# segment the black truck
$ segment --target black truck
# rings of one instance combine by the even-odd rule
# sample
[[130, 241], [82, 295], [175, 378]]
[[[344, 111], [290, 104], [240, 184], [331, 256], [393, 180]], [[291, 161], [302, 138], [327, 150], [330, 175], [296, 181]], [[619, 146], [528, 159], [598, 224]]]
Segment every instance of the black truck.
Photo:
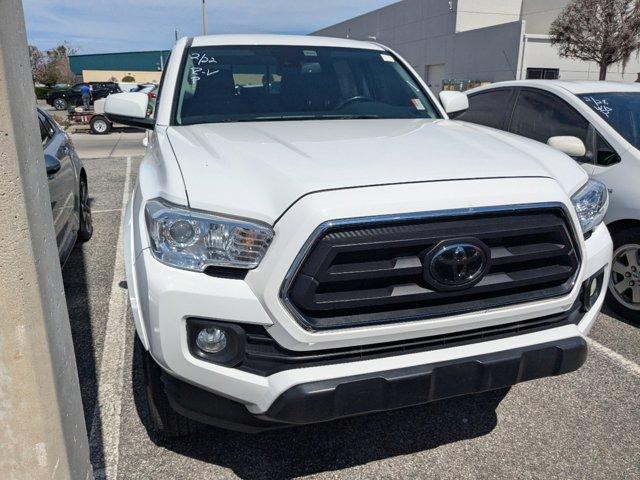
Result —
[[65, 110], [69, 108], [82, 105], [82, 98], [81, 87], [88, 84], [92, 88], [91, 97], [91, 105], [93, 101], [107, 96], [112, 93], [120, 93], [121, 90], [116, 82], [87, 82], [85, 83], [79, 83], [67, 89], [58, 89], [48, 92], [46, 98], [46, 102], [57, 110]]

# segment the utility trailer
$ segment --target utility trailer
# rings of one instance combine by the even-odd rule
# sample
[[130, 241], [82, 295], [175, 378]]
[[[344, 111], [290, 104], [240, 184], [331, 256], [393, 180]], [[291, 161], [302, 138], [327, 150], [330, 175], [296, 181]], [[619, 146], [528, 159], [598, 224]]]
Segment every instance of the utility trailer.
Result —
[[69, 121], [76, 124], [88, 124], [92, 133], [99, 135], [104, 135], [110, 133], [114, 125], [107, 117], [104, 112], [105, 99], [100, 99], [95, 101], [93, 107], [88, 110], [84, 110], [82, 107], [69, 111]]

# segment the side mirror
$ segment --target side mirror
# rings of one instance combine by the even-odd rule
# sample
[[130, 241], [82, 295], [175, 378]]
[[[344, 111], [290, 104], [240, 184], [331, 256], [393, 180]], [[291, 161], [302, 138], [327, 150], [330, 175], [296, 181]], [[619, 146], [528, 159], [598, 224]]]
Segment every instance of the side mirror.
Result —
[[104, 107], [105, 114], [112, 122], [147, 129], [153, 129], [154, 124], [153, 119], [147, 117], [147, 111], [149, 98], [145, 93], [128, 92], [126, 93], [118, 93], [109, 95], [106, 99]]
[[460, 113], [469, 109], [469, 101], [467, 95], [461, 92], [453, 91], [441, 91], [439, 95], [441, 103], [444, 109], [447, 114]]
[[569, 136], [555, 136], [550, 138], [547, 143], [549, 146], [566, 154], [572, 157], [584, 157], [586, 154], [586, 148], [584, 142], [577, 137]]
[[59, 160], [54, 156], [49, 154], [45, 154], [44, 157], [47, 176], [52, 175], [58, 172], [61, 168], [61, 164]]

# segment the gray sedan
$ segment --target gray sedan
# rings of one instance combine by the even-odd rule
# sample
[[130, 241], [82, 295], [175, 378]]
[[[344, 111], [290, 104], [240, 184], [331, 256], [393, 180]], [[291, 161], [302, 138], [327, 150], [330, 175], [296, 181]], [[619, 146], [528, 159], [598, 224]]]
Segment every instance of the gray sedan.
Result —
[[66, 261], [77, 240], [83, 242], [91, 239], [93, 228], [88, 191], [88, 184], [86, 172], [67, 134], [42, 110], [38, 109], [37, 113], [44, 152], [44, 161], [48, 178], [48, 182], [54, 226], [61, 265]]

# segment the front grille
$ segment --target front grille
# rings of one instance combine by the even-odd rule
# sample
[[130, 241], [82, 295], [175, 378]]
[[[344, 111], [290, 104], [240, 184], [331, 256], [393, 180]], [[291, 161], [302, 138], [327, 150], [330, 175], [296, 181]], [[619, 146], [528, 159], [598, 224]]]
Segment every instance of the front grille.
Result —
[[246, 332], [246, 348], [244, 358], [237, 368], [247, 372], [263, 376], [268, 376], [284, 370], [329, 365], [409, 354], [465, 345], [531, 333], [567, 325], [577, 325], [584, 316], [581, 294], [570, 310], [560, 314], [526, 320], [518, 322], [420, 338], [384, 343], [305, 352], [287, 350], [279, 345], [268, 333], [264, 326], [242, 325]]
[[[515, 207], [503, 211], [439, 214], [422, 217], [416, 215], [406, 218], [356, 220], [331, 224], [321, 230], [283, 286], [283, 299], [301, 325], [310, 330], [322, 330], [401, 322], [448, 316], [565, 295], [571, 291], [580, 266], [579, 249], [563, 207], [554, 205], [542, 207]], [[489, 248], [489, 267], [480, 282], [464, 290], [453, 291], [431, 287], [424, 278], [425, 258], [441, 241], [478, 240]]]

